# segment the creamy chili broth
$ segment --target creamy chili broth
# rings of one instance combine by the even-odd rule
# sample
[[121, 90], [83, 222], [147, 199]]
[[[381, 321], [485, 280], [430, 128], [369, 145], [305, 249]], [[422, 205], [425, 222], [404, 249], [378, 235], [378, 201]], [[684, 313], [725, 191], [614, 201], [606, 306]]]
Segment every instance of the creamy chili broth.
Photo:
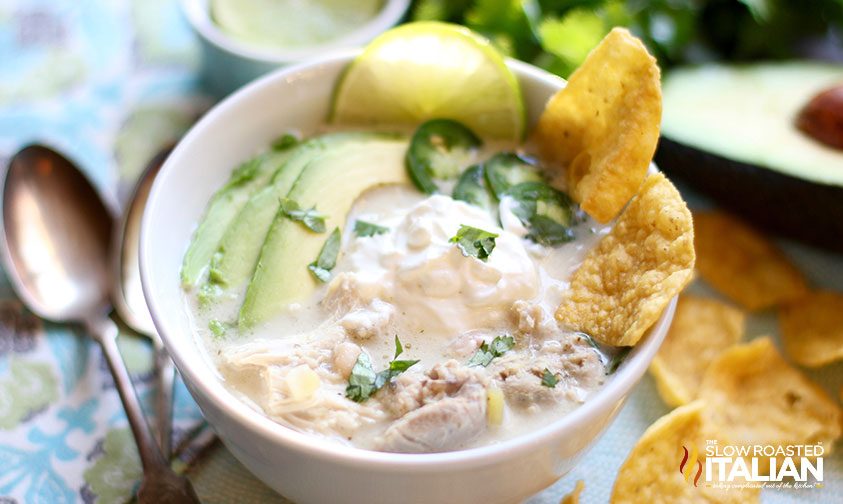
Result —
[[[553, 316], [571, 276], [587, 253], [608, 230], [577, 210], [573, 241], [548, 247], [528, 238], [529, 230], [516, 214], [517, 202], [504, 194], [491, 211], [449, 197], [455, 180], [444, 182], [440, 194], [426, 195], [407, 182], [371, 188], [355, 201], [341, 229], [341, 250], [327, 282], [318, 282], [312, 295], [279, 308], [279, 314], [249, 329], [230, 324], [223, 337], [208, 328], [216, 322], [236, 320], [244, 292], [236, 292], [209, 305], [199, 302], [198, 290], [185, 291], [184, 301], [196, 334], [223, 383], [238, 397], [260, 413], [287, 427], [365, 449], [400, 452], [431, 452], [457, 450], [500, 442], [544, 426], [585, 402], [606, 380], [607, 355], [588, 336], [559, 328]], [[381, 387], [362, 400], [350, 398], [349, 386], [362, 354], [368, 357], [374, 372], [388, 369], [392, 360], [419, 360], [402, 372], [391, 375]], [[451, 240], [463, 224], [496, 234], [494, 249], [486, 260], [468, 256]], [[476, 151], [463, 164], [478, 163], [513, 145], [492, 144]], [[513, 343], [490, 359], [477, 359], [477, 354], [503, 336]], [[359, 220], [388, 230], [369, 236], [359, 236], [354, 229]], [[404, 350], [396, 356], [396, 337]]]

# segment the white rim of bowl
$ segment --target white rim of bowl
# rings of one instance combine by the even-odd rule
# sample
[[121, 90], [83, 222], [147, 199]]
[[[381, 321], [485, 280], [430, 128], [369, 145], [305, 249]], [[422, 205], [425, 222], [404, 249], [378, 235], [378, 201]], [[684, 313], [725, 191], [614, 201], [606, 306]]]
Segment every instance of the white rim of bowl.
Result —
[[[677, 298], [673, 298], [657, 321], [633, 349], [618, 371], [607, 379], [606, 383], [582, 404], [557, 420], [533, 431], [496, 444], [450, 452], [415, 454], [381, 452], [348, 446], [313, 435], [299, 432], [276, 422], [252, 408], [225, 388], [224, 384], [215, 377], [203, 381], [192, 367], [211, 365], [203, 359], [187, 359], [176, 353], [170, 353], [185, 380], [201, 391], [214, 406], [242, 426], [285, 445], [310, 457], [352, 465], [367, 464], [378, 469], [399, 472], [408, 469], [438, 472], [454, 467], [477, 467], [487, 465], [507, 452], [521, 453], [542, 448], [560, 432], [583, 423], [595, 410], [610, 409], [626, 395], [643, 375], [661, 345], [673, 316]], [[239, 106], [239, 102], [249, 95], [298, 73], [344, 61], [350, 63], [360, 50], [341, 51], [306, 63], [289, 66], [270, 73], [245, 86], [216, 105], [201, 118], [182, 139], [168, 158], [154, 182], [147, 204], [147, 209], [155, 207], [170, 173], [178, 169], [175, 163], [185, 145], [198, 136], [221, 115]], [[168, 350], [174, 347], [169, 335], [177, 333], [161, 315], [163, 311], [157, 299], [149, 293], [157, 291], [158, 281], [151, 277], [147, 265], [152, 256], [154, 244], [150, 240], [153, 212], [145, 211], [142, 219], [140, 245], [140, 267], [143, 291], [156, 327]], [[518, 60], [507, 59], [507, 64], [518, 76], [558, 86], [561, 78]]]
[[341, 37], [319, 45], [299, 49], [283, 50], [272, 50], [239, 41], [223, 32], [213, 21], [210, 14], [210, 0], [182, 0], [182, 9], [194, 30], [206, 40], [224, 51], [249, 59], [269, 63], [280, 64], [303, 61], [314, 56], [344, 48], [356, 47], [364, 44], [396, 25], [408, 10], [410, 0], [386, 0], [378, 14], [365, 24]]

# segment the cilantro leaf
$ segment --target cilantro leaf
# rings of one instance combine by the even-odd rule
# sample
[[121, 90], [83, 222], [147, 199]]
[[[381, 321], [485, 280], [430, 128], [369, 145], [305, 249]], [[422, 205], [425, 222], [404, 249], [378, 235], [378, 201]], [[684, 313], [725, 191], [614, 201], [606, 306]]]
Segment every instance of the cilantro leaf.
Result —
[[356, 402], [362, 402], [369, 398], [377, 389], [375, 385], [377, 378], [376, 374], [372, 367], [371, 361], [369, 357], [365, 352], [361, 352], [351, 372], [346, 389], [346, 397]]
[[222, 338], [226, 335], [227, 329], [226, 325], [217, 319], [211, 319], [208, 325], [211, 332], [216, 339]]
[[393, 360], [397, 359], [403, 352], [403, 347], [397, 334], [396, 333], [394, 343], [395, 341], [395, 351]]
[[264, 156], [257, 156], [239, 165], [232, 173], [226, 185], [228, 187], [234, 187], [245, 183], [253, 179], [259, 171], [260, 167], [264, 160]]
[[346, 397], [356, 402], [363, 402], [393, 379], [420, 361], [418, 360], [397, 360], [398, 356], [403, 352], [403, 348], [397, 335], [395, 339], [396, 351], [393, 359], [389, 364], [388, 368], [376, 373], [373, 368], [369, 357], [365, 352], [361, 352], [351, 372], [346, 390]]
[[298, 144], [299, 138], [295, 134], [291, 133], [285, 133], [272, 142], [271, 148], [276, 151], [281, 151], [286, 150]]
[[469, 366], [481, 366], [486, 367], [494, 358], [499, 357], [514, 347], [515, 342], [513, 336], [497, 336], [489, 343], [483, 342], [475, 353], [470, 359], [467, 364]]
[[299, 222], [312, 231], [319, 233], [323, 233], [326, 229], [325, 224], [325, 216], [315, 210], [315, 206], [307, 210], [302, 210], [299, 204], [294, 200], [283, 197], [280, 201], [280, 210], [285, 216], [291, 220]]
[[610, 375], [616, 372], [619, 367], [624, 361], [630, 352], [633, 347], [624, 347], [617, 351], [612, 357], [610, 361], [607, 365], [606, 371], [606, 375]]
[[308, 265], [308, 268], [315, 277], [322, 282], [326, 282], [330, 280], [331, 275], [330, 271], [335, 267], [341, 244], [341, 235], [338, 227], [334, 229], [325, 242], [316, 260]]
[[390, 229], [382, 226], [357, 219], [355, 223], [354, 229], [353, 230], [356, 236], [361, 237], [368, 237], [381, 234], [388, 233]]
[[579, 66], [585, 59], [588, 54], [601, 40], [608, 33], [609, 28], [599, 14], [590, 8], [579, 8], [568, 11], [561, 19], [550, 17], [543, 19], [538, 28], [542, 49], [559, 60], [561, 71], [569, 73]]
[[452, 243], [456, 243], [462, 254], [466, 257], [470, 256], [475, 257], [485, 262], [495, 248], [495, 240], [498, 236], [497, 234], [488, 232], [477, 228], [465, 225], [461, 225], [456, 235], [448, 241]]
[[541, 380], [541, 384], [546, 387], [551, 388], [555, 388], [559, 380], [558, 375], [551, 373], [549, 369], [545, 368], [543, 372], [543, 375]]

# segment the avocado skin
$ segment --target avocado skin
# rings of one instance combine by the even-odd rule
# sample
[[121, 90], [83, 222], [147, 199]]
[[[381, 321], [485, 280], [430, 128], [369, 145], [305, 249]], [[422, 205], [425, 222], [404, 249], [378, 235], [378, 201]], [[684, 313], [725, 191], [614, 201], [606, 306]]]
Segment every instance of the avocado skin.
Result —
[[[670, 176], [686, 182], [695, 189], [713, 198], [725, 208], [735, 213], [762, 230], [838, 252], [843, 252], [843, 187], [819, 184], [780, 173], [764, 167], [727, 159], [716, 154], [691, 147], [662, 136], [654, 158], [659, 168]], [[724, 236], [724, 246], [728, 245], [728, 237]]]

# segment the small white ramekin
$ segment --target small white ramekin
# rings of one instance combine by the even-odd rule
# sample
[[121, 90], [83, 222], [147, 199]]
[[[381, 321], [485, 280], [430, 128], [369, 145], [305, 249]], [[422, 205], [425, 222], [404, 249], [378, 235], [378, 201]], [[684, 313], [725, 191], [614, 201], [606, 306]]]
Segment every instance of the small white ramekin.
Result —
[[256, 47], [232, 38], [219, 29], [210, 16], [209, 0], [182, 0], [183, 11], [200, 42], [200, 71], [203, 87], [214, 96], [221, 98], [254, 79], [280, 67], [303, 62], [334, 51], [362, 46], [383, 32], [398, 24], [406, 13], [411, 0], [385, 0], [381, 11], [367, 23], [344, 36], [323, 44], [308, 48], [282, 51]]
[[[311, 132], [327, 120], [334, 84], [357, 52], [349, 51], [275, 72], [241, 89], [208, 112], [178, 144], [155, 180], [142, 222], [140, 260], [144, 293], [157, 328], [196, 402], [230, 451], [262, 481], [298, 504], [363, 504], [398, 503], [511, 504], [537, 493], [571, 470], [617, 415], [626, 397], [644, 374], [666, 335], [674, 312], [675, 299], [608, 382], [580, 407], [534, 431], [501, 443], [462, 451], [432, 454], [402, 454], [368, 451], [347, 446], [282, 427], [237, 398], [226, 388], [193, 335], [178, 277], [181, 261], [194, 228], [214, 191], [224, 183], [234, 166], [268, 146], [277, 136], [291, 129]], [[565, 84], [563, 80], [533, 66], [511, 60], [507, 62], [522, 86], [529, 127], [534, 125], [549, 98]]]

